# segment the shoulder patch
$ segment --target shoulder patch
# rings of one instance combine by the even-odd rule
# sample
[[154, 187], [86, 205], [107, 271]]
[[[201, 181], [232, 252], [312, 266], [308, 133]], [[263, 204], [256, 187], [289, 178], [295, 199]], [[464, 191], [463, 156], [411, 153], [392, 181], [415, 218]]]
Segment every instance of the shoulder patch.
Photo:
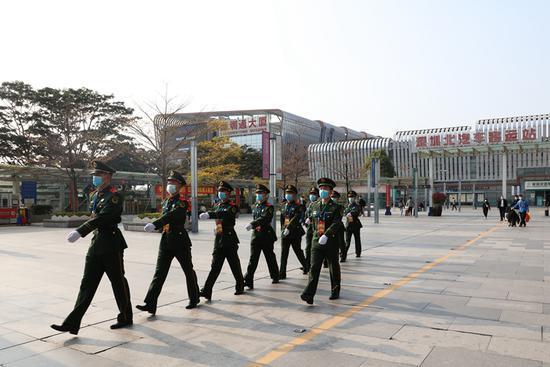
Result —
[[109, 191], [112, 193], [114, 193], [118, 192], [118, 191], [115, 187], [111, 187]]
[[111, 198], [111, 202], [114, 204], [118, 204], [119, 202], [119, 196], [117, 195], [113, 195]]

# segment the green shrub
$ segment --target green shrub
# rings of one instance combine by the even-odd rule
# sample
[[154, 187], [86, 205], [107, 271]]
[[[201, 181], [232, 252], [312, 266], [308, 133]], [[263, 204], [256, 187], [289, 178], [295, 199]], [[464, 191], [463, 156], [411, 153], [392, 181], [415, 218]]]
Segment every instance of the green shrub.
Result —
[[51, 214], [53, 210], [53, 207], [50, 205], [34, 205], [30, 207], [31, 216], [32, 215], [42, 215]]
[[75, 212], [69, 211], [64, 211], [62, 212], [54, 212], [53, 215], [60, 216], [74, 216], [72, 215], [79, 216], [90, 216], [90, 213], [88, 212], [79, 211]]
[[446, 200], [446, 196], [444, 193], [438, 192], [434, 192], [432, 196], [432, 200], [434, 204], [438, 204], [440, 205], [444, 204]]

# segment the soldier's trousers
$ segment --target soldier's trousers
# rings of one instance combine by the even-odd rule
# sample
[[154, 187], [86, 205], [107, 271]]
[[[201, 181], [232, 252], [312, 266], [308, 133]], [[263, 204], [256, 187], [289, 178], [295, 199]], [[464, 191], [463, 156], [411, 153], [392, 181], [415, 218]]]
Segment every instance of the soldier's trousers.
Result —
[[241, 267], [240, 260], [237, 253], [238, 249], [237, 245], [215, 247], [214, 249], [210, 272], [203, 288], [203, 294], [210, 296], [212, 292], [212, 289], [222, 269], [225, 260], [226, 258], [233, 275], [236, 281], [236, 285], [235, 287], [236, 291], [240, 291], [244, 290], [244, 280]]
[[320, 273], [324, 258], [328, 261], [331, 285], [331, 293], [338, 295], [340, 291], [341, 277], [340, 262], [339, 264], [338, 253], [339, 249], [337, 244], [328, 244], [324, 245], [314, 244], [312, 247], [312, 266], [309, 272], [309, 276], [308, 283], [302, 295], [313, 297], [317, 290]]
[[157, 305], [157, 300], [161, 292], [164, 283], [166, 279], [173, 259], [176, 258], [180, 265], [186, 277], [187, 291], [190, 302], [195, 303], [199, 302], [199, 289], [196, 274], [193, 267], [191, 251], [191, 246], [182, 246], [177, 249], [169, 249], [165, 248], [161, 245], [159, 249], [157, 260], [155, 273], [144, 301], [147, 305]]
[[120, 251], [111, 253], [99, 255], [86, 256], [84, 272], [80, 287], [79, 293], [73, 310], [62, 323], [78, 330], [80, 327], [82, 318], [90, 305], [104, 273], [106, 273], [110, 281], [119, 311], [117, 318], [118, 322], [130, 322], [133, 318], [130, 295], [128, 284], [124, 274], [123, 251]]
[[311, 250], [312, 244], [313, 232], [308, 232], [310, 231], [306, 232], [306, 241], [305, 256], [307, 269], [310, 269], [311, 267]]
[[360, 257], [361, 255], [362, 250], [360, 232], [360, 228], [355, 228], [357, 229], [346, 229], [346, 247], [344, 252], [342, 256], [345, 259], [347, 256], [347, 254], [351, 245], [351, 239], [353, 235], [355, 242], [355, 252], [357, 257]]
[[305, 257], [303, 252], [301, 248], [301, 235], [300, 237], [290, 238], [283, 238], [281, 242], [281, 254], [280, 273], [280, 278], [286, 278], [286, 274], [287, 264], [289, 253], [291, 246], [303, 268], [304, 272], [307, 272], [308, 270]]
[[260, 256], [263, 251], [263, 253], [267, 263], [271, 279], [275, 280], [279, 280], [279, 270], [276, 258], [274, 251], [274, 243], [271, 241], [263, 241], [259, 239], [251, 241], [251, 252], [246, 274], [244, 278], [247, 284], [252, 284], [254, 279], [254, 274], [257, 268]]

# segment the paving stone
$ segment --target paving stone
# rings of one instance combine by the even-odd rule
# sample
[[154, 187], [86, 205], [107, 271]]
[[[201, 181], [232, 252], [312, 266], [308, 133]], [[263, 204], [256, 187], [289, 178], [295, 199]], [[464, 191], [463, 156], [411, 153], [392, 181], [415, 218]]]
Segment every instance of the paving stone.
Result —
[[405, 326], [396, 333], [391, 339], [411, 343], [426, 345], [431, 347], [436, 346], [443, 346], [448, 347], [452, 346], [484, 351], [487, 347], [491, 338], [490, 336], [443, 330], [432, 329], [413, 326]]
[[477, 351], [461, 348], [439, 347], [435, 347], [421, 365], [423, 367], [459, 367], [470, 366], [475, 367], [479, 366], [488, 367], [542, 367], [542, 363], [539, 361], [503, 356], [497, 354]]

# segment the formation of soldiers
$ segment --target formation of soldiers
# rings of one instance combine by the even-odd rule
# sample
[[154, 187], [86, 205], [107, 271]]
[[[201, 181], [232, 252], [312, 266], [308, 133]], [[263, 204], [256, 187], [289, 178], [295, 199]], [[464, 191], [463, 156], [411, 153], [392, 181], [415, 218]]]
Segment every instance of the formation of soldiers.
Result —
[[[185, 229], [189, 202], [180, 196], [180, 190], [186, 183], [182, 175], [175, 171], [171, 171], [167, 180], [166, 192], [170, 195], [162, 202], [162, 216], [155, 221], [144, 226], [145, 232], [162, 231], [155, 272], [143, 304], [135, 307], [154, 315], [157, 310], [157, 302], [173, 259], [177, 259], [185, 273], [189, 303], [187, 309], [197, 308], [201, 297], [211, 301], [213, 287], [226, 259], [235, 279], [235, 295], [245, 294], [245, 288], [254, 289], [254, 276], [262, 251], [266, 259], [272, 283], [277, 283], [286, 278], [287, 262], [291, 247], [302, 266], [303, 274], [308, 274], [308, 282], [300, 298], [308, 304], [313, 304], [323, 263], [329, 268], [331, 287], [330, 300], [340, 298], [341, 278], [340, 262], [345, 262], [354, 236], [356, 257], [361, 257], [360, 222], [362, 211], [354, 191], [347, 193], [348, 203], [346, 207], [336, 202], [341, 195], [334, 190], [335, 182], [329, 178], [321, 178], [309, 192], [309, 203], [307, 207], [299, 200], [297, 187], [290, 185], [285, 187], [285, 204], [281, 211], [281, 255], [279, 268], [274, 250], [277, 235], [271, 224], [275, 213], [275, 207], [268, 201], [270, 190], [260, 183], [256, 187], [256, 202], [252, 212], [252, 220], [244, 229], [252, 231], [250, 259], [244, 277], [242, 272], [238, 251], [239, 240], [234, 229], [238, 208], [230, 199], [231, 185], [224, 181], [219, 182], [217, 189], [218, 200], [211, 211], [200, 214], [199, 220], [215, 219], [215, 235], [211, 269], [203, 288], [199, 289], [197, 277], [193, 267], [191, 251], [191, 241]], [[115, 170], [104, 162], [93, 161], [93, 183], [96, 188], [90, 199], [91, 219], [69, 234], [67, 240], [72, 243], [92, 232], [93, 236], [87, 255], [79, 293], [73, 310], [60, 325], [50, 325], [55, 330], [77, 334], [83, 317], [92, 300], [102, 277], [105, 272], [111, 283], [119, 311], [117, 322], [110, 326], [112, 330], [132, 325], [133, 317], [128, 284], [124, 274], [123, 252], [128, 247], [118, 226], [121, 221], [123, 197], [110, 183]], [[306, 238], [305, 255], [300, 245], [304, 234]]]

